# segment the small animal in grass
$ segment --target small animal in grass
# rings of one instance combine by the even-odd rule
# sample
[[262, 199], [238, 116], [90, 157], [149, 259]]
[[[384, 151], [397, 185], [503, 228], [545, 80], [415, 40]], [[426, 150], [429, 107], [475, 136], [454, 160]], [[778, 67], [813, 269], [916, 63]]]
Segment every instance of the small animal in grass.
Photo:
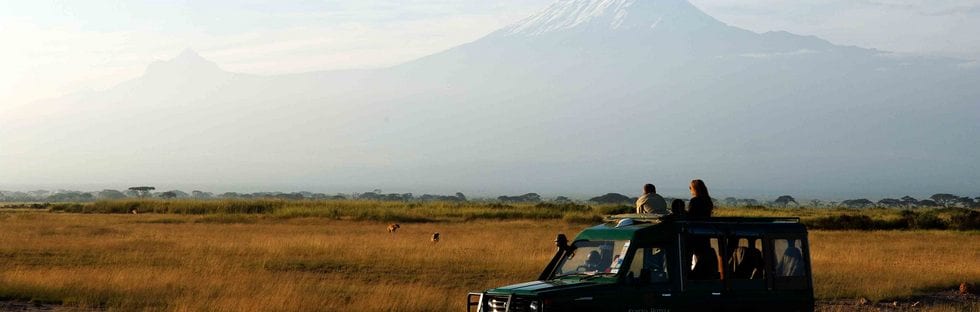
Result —
[[959, 294], [962, 295], [974, 294], [978, 292], [977, 291], [974, 285], [970, 283], [964, 282], [959, 286]]
[[440, 240], [440, 234], [438, 232], [434, 232], [431, 238], [431, 242], [434, 243], [438, 243]]
[[394, 234], [400, 227], [400, 225], [396, 223], [392, 224], [389, 224], [387, 228], [387, 231], [392, 234]]
[[130, 212], [135, 215], [139, 213], [138, 212], [136, 208], [132, 208]]

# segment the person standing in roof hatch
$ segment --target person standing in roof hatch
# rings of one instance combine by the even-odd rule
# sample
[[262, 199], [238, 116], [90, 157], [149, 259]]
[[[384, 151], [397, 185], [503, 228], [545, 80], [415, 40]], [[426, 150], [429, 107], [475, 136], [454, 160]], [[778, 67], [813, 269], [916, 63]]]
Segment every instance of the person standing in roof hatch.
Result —
[[688, 208], [687, 215], [694, 218], [706, 218], [711, 217], [713, 206], [713, 202], [703, 181], [699, 179], [691, 180], [690, 189], [692, 197], [688, 204]]
[[636, 204], [636, 213], [640, 214], [643, 213], [648, 213], [666, 215], [669, 213], [665, 199], [656, 193], [656, 187], [652, 184], [645, 184], [643, 187], [644, 194], [637, 199]]

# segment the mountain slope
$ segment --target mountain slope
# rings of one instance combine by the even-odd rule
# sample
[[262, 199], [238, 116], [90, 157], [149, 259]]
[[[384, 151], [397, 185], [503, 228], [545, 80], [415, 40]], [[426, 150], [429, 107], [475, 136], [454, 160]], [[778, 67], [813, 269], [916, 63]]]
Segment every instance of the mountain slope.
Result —
[[[980, 72], [958, 60], [895, 56], [879, 51], [834, 45], [821, 39], [782, 32], [756, 33], [723, 24], [682, 0], [561, 0], [542, 12], [471, 43], [388, 69], [313, 73], [265, 77], [228, 73], [191, 52], [150, 66], [144, 76], [101, 94], [62, 99], [48, 104], [59, 115], [37, 120], [18, 120], [12, 137], [43, 138], [45, 148], [7, 155], [0, 168], [5, 175], [29, 180], [33, 173], [83, 181], [95, 170], [113, 181], [186, 181], [216, 185], [262, 184], [354, 190], [379, 187], [411, 191], [461, 191], [491, 193], [531, 191], [573, 193], [626, 192], [651, 179], [671, 195], [683, 196], [685, 183], [696, 176], [708, 180], [717, 194], [758, 195], [785, 193], [816, 196], [866, 196], [873, 194], [968, 192], [978, 188], [980, 148], [976, 144]], [[11, 155], [58, 155], [36, 161]], [[43, 165], [52, 161], [66, 164], [52, 170]], [[16, 146], [19, 140], [7, 138], [3, 146]]]

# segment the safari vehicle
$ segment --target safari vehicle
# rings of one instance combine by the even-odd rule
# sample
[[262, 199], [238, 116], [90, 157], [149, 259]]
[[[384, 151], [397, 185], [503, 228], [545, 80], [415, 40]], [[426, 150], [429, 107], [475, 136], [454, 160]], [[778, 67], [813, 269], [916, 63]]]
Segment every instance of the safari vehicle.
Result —
[[584, 229], [570, 244], [561, 233], [556, 240], [558, 250], [536, 281], [494, 288], [483, 292], [468, 294], [466, 311], [493, 312], [569, 311], [814, 311], [814, 304], [807, 231], [797, 218], [761, 218], [719, 217], [694, 219], [639, 215], [619, 215], [608, 218], [606, 223]]

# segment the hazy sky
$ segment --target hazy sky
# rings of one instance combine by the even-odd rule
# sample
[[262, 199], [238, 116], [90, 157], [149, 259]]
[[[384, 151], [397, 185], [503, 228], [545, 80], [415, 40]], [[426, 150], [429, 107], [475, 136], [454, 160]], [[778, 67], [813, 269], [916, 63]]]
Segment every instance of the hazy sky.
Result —
[[[0, 112], [13, 113], [29, 101], [92, 89], [103, 89], [125, 80], [139, 76], [150, 61], [171, 58], [185, 48], [192, 48], [230, 71], [263, 74], [272, 74], [346, 68], [366, 68], [392, 65], [468, 42], [547, 6], [552, 0], [379, 0], [179, 1], [89, 0], [85, 1], [21, 0], [0, 0], [0, 68]], [[980, 59], [980, 0], [691, 0], [694, 4], [724, 22], [755, 31], [783, 30], [806, 35], [815, 35], [836, 43], [893, 51]]]
[[[362, 173], [352, 160], [369, 161], [363, 155], [378, 156], [376, 180], [392, 176], [384, 165], [395, 167], [406, 175], [445, 164], [421, 162], [439, 149], [412, 154], [409, 148], [398, 150], [404, 154], [385, 154], [408, 141], [383, 141], [398, 129], [416, 129], [413, 124], [430, 116], [423, 113], [432, 107], [413, 106], [404, 120], [373, 119], [375, 111], [360, 106], [333, 108], [330, 114], [314, 118], [301, 110], [288, 110], [298, 115], [266, 115], [264, 109], [277, 109], [257, 102], [235, 107], [235, 114], [213, 114], [225, 118], [223, 122], [196, 122], [196, 116], [180, 109], [147, 115], [140, 105], [119, 105], [111, 100], [95, 101], [106, 107], [75, 104], [85, 102], [51, 101], [56, 105], [31, 105], [36, 99], [54, 98], [80, 91], [105, 89], [140, 76], [151, 62], [172, 58], [188, 47], [232, 72], [268, 75], [350, 68], [380, 68], [423, 57], [479, 38], [547, 7], [552, 0], [88, 1], [0, 0], [0, 186], [36, 183], [37, 188], [66, 187], [87, 190], [96, 188], [70, 184], [92, 179], [93, 182], [127, 185], [125, 181], [277, 184], [321, 186], [323, 179], [341, 180], [348, 173], [353, 179]], [[813, 35], [840, 44], [903, 53], [961, 58], [972, 69], [980, 60], [980, 0], [691, 0], [698, 7], [725, 23], [758, 32], [783, 30], [802, 35]], [[957, 140], [961, 136], [974, 138], [976, 106], [956, 92], [933, 92], [931, 99], [950, 95], [949, 107], [960, 113], [947, 116], [909, 99], [907, 110], [960, 126], [911, 130], [912, 135], [896, 135], [893, 127], [872, 127], [874, 123], [854, 122], [841, 129], [866, 130], [891, 142], [922, 144], [916, 134], [935, 133]], [[303, 134], [292, 137], [294, 145], [280, 139], [238, 138], [244, 130], [261, 129], [265, 135], [290, 134], [303, 126], [280, 123], [277, 131], [263, 123], [271, 116], [304, 118], [309, 126], [304, 130], [317, 136], [320, 144], [313, 144], [330, 154], [315, 160]], [[977, 172], [973, 161], [976, 148], [963, 148], [946, 156], [923, 153], [933, 167], [922, 165], [902, 171], [907, 177], [923, 176], [919, 171], [933, 170], [937, 177], [951, 172], [953, 164], [967, 164], [963, 172]], [[549, 152], [513, 154], [500, 148], [499, 154], [470, 152], [496, 162], [499, 155], [513, 157], [513, 163], [497, 163], [501, 176], [519, 181], [523, 175], [535, 170], [521, 170], [541, 159], [556, 159]], [[832, 170], [850, 173], [874, 170], [871, 154], [832, 158], [824, 164]], [[756, 183], [761, 190], [775, 185], [789, 189], [809, 189], [811, 180], [786, 174]], [[153, 133], [169, 133], [173, 135], [146, 144], [138, 134], [118, 133], [122, 123], [143, 121], [160, 128], [132, 124], [127, 127]], [[222, 155], [234, 155], [235, 150], [266, 146], [265, 141], [278, 144], [244, 162], [226, 162]], [[436, 142], [465, 132], [450, 133], [443, 138], [440, 129], [452, 128], [466, 118], [427, 128], [414, 135]], [[912, 188], [887, 175], [866, 175], [884, 186], [905, 190]], [[181, 146], [187, 150], [174, 150], [171, 144], [204, 132], [211, 136]], [[180, 100], [184, 91], [164, 83], [151, 85]], [[163, 161], [194, 164], [177, 171], [155, 166]], [[447, 177], [479, 177], [478, 171], [447, 170]], [[553, 183], [556, 177], [533, 180], [535, 184], [554, 184], [554, 191], [569, 184]], [[494, 138], [523, 134], [519, 128], [494, 133]], [[314, 163], [327, 174], [304, 171], [304, 164]], [[687, 176], [670, 181], [682, 194]], [[126, 104], [139, 104], [153, 96], [133, 96]], [[796, 163], [791, 150], [782, 166], [792, 168]], [[321, 123], [319, 118], [346, 116], [337, 123]], [[237, 116], [256, 117], [251, 121], [264, 127], [241, 123]], [[563, 166], [580, 168], [580, 159], [570, 158]], [[358, 93], [339, 103], [357, 105]], [[975, 178], [955, 176], [970, 188]], [[728, 188], [742, 183], [730, 173]], [[872, 151], [887, 157], [891, 146]], [[960, 83], [949, 84], [952, 91], [963, 91]], [[821, 124], [803, 130], [821, 133]], [[222, 150], [223, 142], [242, 143]], [[710, 172], [714, 176], [725, 176], [726, 169]], [[127, 111], [145, 119], [127, 119]], [[614, 172], [596, 178], [623, 177]], [[541, 141], [550, 137], [546, 130], [539, 133]], [[564, 111], [572, 119], [585, 115]], [[617, 122], [613, 117], [598, 120], [605, 123]], [[198, 98], [182, 99], [189, 106]], [[203, 107], [220, 112], [220, 105]], [[422, 191], [430, 185], [411, 185]], [[534, 146], [533, 138], [520, 143]], [[143, 153], [136, 152], [128, 147], [139, 146]], [[787, 186], [780, 179], [800, 184]], [[583, 175], [580, 180], [600, 181]], [[694, 167], [682, 162], [676, 168]], [[961, 129], [954, 133], [939, 130]], [[214, 151], [202, 147], [219, 146]]]

